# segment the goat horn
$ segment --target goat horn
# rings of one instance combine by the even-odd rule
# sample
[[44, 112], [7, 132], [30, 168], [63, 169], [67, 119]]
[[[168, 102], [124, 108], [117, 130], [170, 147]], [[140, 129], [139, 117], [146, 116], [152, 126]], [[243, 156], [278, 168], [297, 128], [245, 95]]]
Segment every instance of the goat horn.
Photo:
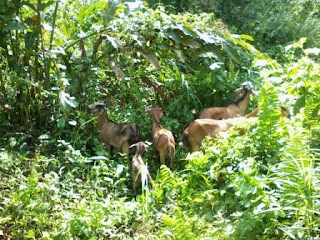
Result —
[[137, 143], [130, 145], [129, 148], [133, 148], [133, 147], [137, 146]]

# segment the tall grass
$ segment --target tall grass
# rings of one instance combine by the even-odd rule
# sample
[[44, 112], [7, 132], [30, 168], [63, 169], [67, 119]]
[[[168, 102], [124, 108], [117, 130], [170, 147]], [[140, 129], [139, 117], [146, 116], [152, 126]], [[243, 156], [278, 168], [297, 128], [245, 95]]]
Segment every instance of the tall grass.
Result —
[[276, 165], [272, 168], [272, 176], [270, 179], [276, 186], [275, 192], [273, 194], [281, 206], [275, 211], [282, 211], [284, 220], [278, 226], [288, 237], [295, 238], [307, 238], [310, 236], [319, 236], [320, 230], [318, 223], [320, 214], [319, 208], [320, 182], [319, 159], [315, 158], [313, 152], [309, 148], [309, 141], [310, 141], [308, 133], [299, 123], [295, 123], [291, 128], [290, 135], [288, 139], [288, 143], [285, 147], [283, 157], [280, 163]]

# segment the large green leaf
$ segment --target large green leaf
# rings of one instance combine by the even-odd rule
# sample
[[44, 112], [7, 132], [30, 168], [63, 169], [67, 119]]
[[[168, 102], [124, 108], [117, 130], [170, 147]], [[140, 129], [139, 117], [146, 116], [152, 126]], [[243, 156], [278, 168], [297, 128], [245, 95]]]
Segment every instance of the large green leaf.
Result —
[[132, 34], [130, 35], [133, 40], [142, 48], [145, 48], [146, 46], [146, 42], [144, 38], [139, 34], [137, 33]]
[[185, 56], [181, 50], [174, 50], [174, 51], [178, 57], [180, 61], [185, 62], [186, 61], [186, 57]]
[[294, 105], [294, 112], [295, 114], [299, 112], [299, 110], [305, 106], [306, 100], [305, 95], [302, 95], [301, 97], [297, 99]]
[[84, 22], [84, 21], [92, 15], [97, 14], [95, 13], [99, 10], [103, 10], [106, 8], [107, 4], [107, 2], [103, 1], [99, 1], [99, 2], [92, 4], [91, 4], [88, 6], [81, 6], [79, 9], [79, 13], [77, 17], [78, 20], [81, 26]]
[[320, 104], [318, 104], [314, 109], [312, 112], [312, 113], [311, 117], [315, 118], [318, 117], [319, 119], [320, 115]]
[[235, 62], [239, 64], [240, 64], [241, 61], [240, 60], [239, 54], [238, 54], [236, 49], [234, 49], [236, 48], [227, 43], [223, 44], [222, 43], [222, 47], [226, 52], [230, 59], [231, 59]]
[[68, 37], [68, 40], [71, 36], [71, 31], [70, 26], [68, 26], [67, 20], [63, 20], [61, 26], [61, 28], [63, 32], [67, 39]]
[[49, 2], [42, 3], [38, 5], [38, 10], [42, 11], [51, 5], [55, 3], [55, 1], [47, 1]]
[[167, 31], [168, 38], [174, 40], [174, 41], [178, 46], [181, 42], [180, 39], [178, 35], [179, 34], [177, 34], [173, 31], [169, 31], [168, 33]]
[[76, 108], [77, 104], [77, 102], [76, 102], [74, 97], [72, 97], [67, 93], [65, 91], [61, 90], [59, 93], [59, 96], [60, 104], [63, 110], [67, 110], [69, 107], [74, 108]]
[[11, 23], [5, 27], [4, 28], [5, 31], [10, 30], [23, 30], [27, 29], [27, 26], [23, 23], [18, 22], [14, 22], [12, 23]]
[[172, 26], [172, 29], [181, 31], [185, 36], [194, 37], [196, 36], [196, 34], [191, 28], [187, 28], [187, 27], [180, 24], [178, 25], [176, 25]]
[[202, 32], [198, 31], [198, 37], [202, 40], [207, 44], [220, 44], [225, 41], [222, 37], [215, 35], [212, 34], [207, 32]]
[[122, 48], [122, 44], [121, 44], [120, 40], [117, 39], [109, 35], [101, 35], [104, 37], [110, 42], [112, 46], [116, 49]]
[[157, 70], [160, 70], [160, 67], [158, 58], [155, 53], [152, 52], [148, 50], [143, 49], [139, 49], [139, 51]]
[[196, 39], [188, 37], [189, 38], [185, 38], [181, 39], [181, 43], [185, 46], [189, 47], [193, 49], [197, 49], [201, 47], [201, 45]]

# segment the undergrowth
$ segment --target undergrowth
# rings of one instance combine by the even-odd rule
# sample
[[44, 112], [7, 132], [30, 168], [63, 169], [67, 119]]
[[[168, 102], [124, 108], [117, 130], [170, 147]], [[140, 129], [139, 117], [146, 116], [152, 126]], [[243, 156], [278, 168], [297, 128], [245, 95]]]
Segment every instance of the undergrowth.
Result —
[[[269, 68], [267, 62], [261, 69], [262, 86], [259, 97], [260, 114], [257, 119], [220, 135], [214, 140], [206, 139], [201, 151], [186, 155], [184, 151], [179, 150], [176, 159], [177, 166], [172, 171], [166, 167], [155, 167], [157, 159], [153, 151], [146, 153], [144, 158], [151, 166], [151, 175], [154, 180], [153, 188], [145, 187], [140, 195], [135, 196], [133, 192], [129, 165], [122, 155], [112, 159], [105, 152], [101, 144], [97, 141], [90, 153], [85, 149], [78, 150], [77, 143], [54, 139], [47, 134], [41, 135], [33, 148], [28, 145], [28, 137], [15, 135], [5, 139], [2, 143], [0, 158], [0, 236], [5, 239], [316, 239], [320, 239], [319, 217], [320, 166], [319, 161], [319, 65], [312, 57], [309, 49], [303, 50], [303, 41], [288, 48], [288, 51], [300, 50], [305, 52], [305, 56], [286, 65]], [[293, 115], [289, 118], [281, 117], [279, 104], [287, 105]]]

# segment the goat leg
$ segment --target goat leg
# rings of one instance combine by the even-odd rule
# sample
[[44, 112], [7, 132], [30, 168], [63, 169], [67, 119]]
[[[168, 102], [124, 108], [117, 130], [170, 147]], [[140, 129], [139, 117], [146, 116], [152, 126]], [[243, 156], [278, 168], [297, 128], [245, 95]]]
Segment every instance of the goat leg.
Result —
[[161, 152], [159, 153], [160, 157], [160, 161], [161, 165], [165, 165], [166, 153], [165, 152]]
[[170, 169], [174, 168], [173, 167], [173, 161], [174, 157], [172, 156], [170, 156]]
[[124, 142], [121, 147], [121, 151], [126, 154], [127, 158], [127, 161], [130, 165], [130, 153], [129, 144], [128, 142]]
[[112, 158], [114, 155], [114, 147], [111, 145], [109, 145], [109, 149], [110, 157]]
[[134, 194], [137, 195], [137, 187], [138, 187], [136, 182], [134, 182], [133, 185]]
[[169, 145], [168, 148], [168, 153], [170, 161], [170, 167], [172, 170], [173, 166], [173, 163], [175, 155], [175, 149], [174, 145]]

